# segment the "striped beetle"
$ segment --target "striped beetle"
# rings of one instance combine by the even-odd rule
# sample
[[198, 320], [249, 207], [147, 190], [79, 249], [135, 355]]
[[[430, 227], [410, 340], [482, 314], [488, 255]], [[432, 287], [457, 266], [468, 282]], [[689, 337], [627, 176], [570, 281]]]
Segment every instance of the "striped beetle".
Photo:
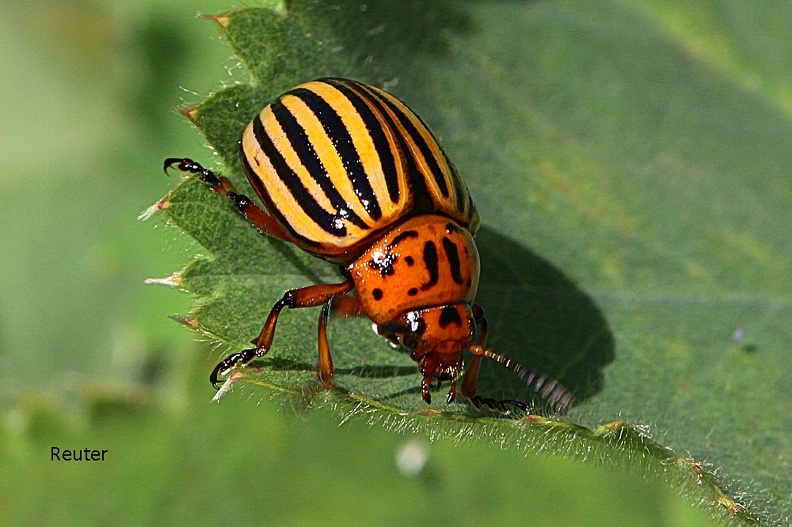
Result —
[[212, 191], [229, 198], [254, 226], [267, 235], [293, 243], [311, 254], [337, 264], [344, 281], [334, 284], [317, 284], [287, 291], [273, 307], [253, 347], [230, 355], [216, 366], [209, 379], [217, 389], [220, 375], [238, 364], [244, 364], [269, 352], [281, 309], [323, 306], [318, 325], [319, 381], [328, 388], [333, 386], [333, 368], [326, 330], [330, 311], [371, 318], [380, 336], [409, 350], [422, 375], [421, 396], [429, 404], [431, 384], [450, 381], [447, 403], [457, 398], [457, 379], [463, 369], [463, 350], [473, 353], [461, 383], [461, 392], [476, 408], [484, 404], [505, 413], [510, 405], [528, 412], [529, 406], [519, 401], [482, 398], [477, 394], [476, 381], [482, 357], [493, 359], [516, 373], [560, 411], [568, 410], [573, 396], [556, 381], [534, 373], [485, 347], [488, 326], [481, 307], [474, 303], [479, 277], [479, 260], [474, 238], [480, 219], [467, 187], [424, 122], [401, 101], [378, 88], [351, 80], [328, 78], [304, 83], [280, 96], [251, 120], [240, 141], [241, 162], [248, 180], [265, 207], [260, 209], [249, 197], [237, 192], [229, 180], [186, 158], [166, 158], [163, 167], [197, 175]]

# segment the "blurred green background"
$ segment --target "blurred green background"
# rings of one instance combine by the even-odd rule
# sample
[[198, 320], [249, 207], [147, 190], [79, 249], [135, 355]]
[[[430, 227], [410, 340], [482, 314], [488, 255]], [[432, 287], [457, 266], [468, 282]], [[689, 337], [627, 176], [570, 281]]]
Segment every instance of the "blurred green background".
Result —
[[[174, 110], [219, 87], [235, 64], [213, 23], [194, 19], [195, 12], [217, 13], [234, 6], [226, 1], [4, 1], [0, 23], [0, 157], [3, 161], [0, 219], [0, 374], [3, 400], [0, 427], [0, 525], [270, 524], [275, 525], [491, 525], [514, 524], [582, 526], [614, 525], [677, 526], [710, 525], [704, 515], [659, 483], [563, 459], [529, 456], [472, 443], [429, 442], [353, 421], [339, 427], [336, 419], [318, 413], [303, 417], [257, 395], [234, 394], [215, 406], [206, 376], [219, 356], [163, 315], [187, 311], [191, 298], [172, 289], [144, 285], [145, 278], [166, 276], [190, 259], [190, 242], [160, 222], [137, 222], [137, 215], [165, 194], [174, 181], [161, 174], [162, 158], [181, 155], [209, 158], [202, 137]], [[105, 462], [61, 463], [50, 461], [50, 447], [108, 449]], [[394, 460], [407, 444], [429, 458], [417, 476], [405, 475]]]

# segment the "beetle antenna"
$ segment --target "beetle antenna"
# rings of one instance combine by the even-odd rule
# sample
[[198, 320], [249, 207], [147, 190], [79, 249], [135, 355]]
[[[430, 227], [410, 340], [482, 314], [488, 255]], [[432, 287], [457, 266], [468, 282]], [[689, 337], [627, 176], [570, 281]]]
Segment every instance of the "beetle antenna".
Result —
[[550, 403], [557, 412], [562, 413], [566, 413], [569, 409], [574, 401], [574, 396], [558, 381], [545, 375], [537, 373], [524, 367], [518, 363], [509, 358], [485, 348], [481, 348], [480, 354], [486, 357], [494, 360], [513, 372], [522, 379], [534, 390]]

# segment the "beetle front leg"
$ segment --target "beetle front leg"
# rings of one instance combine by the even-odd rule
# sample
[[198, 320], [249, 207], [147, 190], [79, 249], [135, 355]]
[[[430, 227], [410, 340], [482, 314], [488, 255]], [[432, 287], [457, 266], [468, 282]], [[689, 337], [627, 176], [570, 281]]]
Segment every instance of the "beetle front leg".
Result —
[[169, 158], [164, 160], [164, 170], [167, 174], [169, 168], [175, 168], [181, 172], [194, 174], [214, 192], [230, 199], [234, 205], [257, 229], [266, 234], [285, 241], [293, 241], [285, 231], [269, 214], [259, 207], [247, 196], [237, 192], [232, 182], [224, 176], [215, 173], [189, 158]]
[[317, 372], [317, 376], [319, 381], [325, 388], [333, 388], [333, 365], [327, 337], [327, 325], [330, 311], [331, 311], [334, 297], [327, 301], [324, 305], [321, 312], [318, 327], [319, 366]]
[[[464, 397], [471, 400], [476, 407], [479, 407], [473, 400], [477, 392], [477, 380], [483, 356], [475, 353], [471, 358], [470, 362], [465, 370], [461, 387], [461, 392]], [[479, 333], [476, 344], [482, 348], [486, 346], [488, 330], [488, 322], [484, 315], [483, 309], [477, 304], [472, 304], [472, 311], [475, 323], [478, 328]]]
[[421, 394], [422, 398], [427, 404], [431, 404], [431, 394], [430, 390], [431, 386], [431, 378], [423, 377], [421, 383]]
[[326, 321], [325, 309], [328, 314], [333, 298], [351, 291], [354, 285], [350, 280], [336, 284], [317, 284], [287, 291], [283, 296], [272, 308], [258, 337], [251, 342], [255, 345], [255, 349], [247, 349], [229, 356], [217, 365], [210, 376], [210, 382], [218, 390], [219, 377], [222, 373], [239, 364], [245, 364], [254, 358], [263, 356], [270, 350], [280, 312], [285, 308], [295, 309], [297, 308], [314, 307], [325, 304], [319, 326], [320, 381], [328, 386], [332, 386], [332, 365], [326, 335]]

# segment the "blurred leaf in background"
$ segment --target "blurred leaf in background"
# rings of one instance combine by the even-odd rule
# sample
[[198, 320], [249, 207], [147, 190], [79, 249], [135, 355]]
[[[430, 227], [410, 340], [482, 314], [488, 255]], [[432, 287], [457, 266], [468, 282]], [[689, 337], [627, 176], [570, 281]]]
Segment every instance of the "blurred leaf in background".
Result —
[[166, 7], [165, 3], [75, 2], [19, 2], [4, 11], [3, 52], [2, 142], [3, 178], [2, 234], [3, 256], [0, 340], [4, 389], [15, 392], [33, 389], [39, 394], [62, 395], [85, 382], [132, 383], [146, 382], [147, 362], [171, 355], [162, 351], [180, 340], [162, 320], [162, 315], [182, 303], [178, 296], [140, 286], [145, 278], [162, 273], [182, 258], [178, 251], [163, 252], [161, 247], [176, 238], [133, 221], [147, 202], [167, 187], [167, 179], [153, 177], [152, 167], [174, 145], [201, 149], [202, 141], [185, 133], [190, 128], [173, 114], [175, 106], [194, 97], [179, 86], [207, 88], [218, 85], [217, 76], [188, 65], [213, 57], [222, 64], [223, 48], [199, 29], [200, 24], [177, 24], [174, 17], [191, 17], [183, 7]]
[[[286, 421], [265, 396], [247, 391], [209, 407], [205, 375], [219, 355], [184, 346], [187, 337], [161, 315], [186, 311], [190, 298], [165, 289], [141, 286], [145, 278], [168, 275], [195, 252], [174, 231], [133, 221], [173, 183], [160, 174], [161, 159], [178, 154], [210, 160], [203, 140], [172, 108], [197, 103], [199, 96], [246, 77], [211, 25], [190, 18], [195, 11], [222, 12], [233, 6], [216, 2], [76, 2], [7, 2], [1, 33], [0, 153], [4, 161], [0, 240], [0, 361], [4, 410], [0, 439], [0, 518], [7, 524], [212, 523], [360, 524], [467, 523], [559, 525], [690, 525], [708, 523], [663, 486], [553, 458], [538, 458], [472, 444], [434, 443], [425, 470], [414, 480], [400, 475], [392, 459], [403, 438], [356, 422], [340, 428], [326, 415], [312, 415], [309, 422]], [[602, 309], [615, 342], [616, 361], [603, 372], [602, 389], [573, 417], [589, 425], [617, 416], [652, 424], [661, 442], [712, 460], [777, 517], [788, 513], [789, 413], [789, 252], [788, 101], [790, 12], [781, 2], [744, 10], [740, 3], [404, 2], [398, 8], [371, 2], [338, 6], [324, 24], [345, 24], [315, 38], [343, 63], [400, 94], [437, 131], [469, 184], [492, 235], [482, 249], [496, 266], [500, 235], [550, 264]], [[109, 461], [93, 466], [50, 462], [49, 448], [109, 448]], [[481, 300], [498, 321], [498, 298], [514, 292], [492, 278]], [[513, 349], [510, 325], [495, 324], [492, 344]], [[493, 184], [503, 173], [526, 178], [519, 189]], [[341, 338], [354, 340], [357, 329], [340, 329]]]

